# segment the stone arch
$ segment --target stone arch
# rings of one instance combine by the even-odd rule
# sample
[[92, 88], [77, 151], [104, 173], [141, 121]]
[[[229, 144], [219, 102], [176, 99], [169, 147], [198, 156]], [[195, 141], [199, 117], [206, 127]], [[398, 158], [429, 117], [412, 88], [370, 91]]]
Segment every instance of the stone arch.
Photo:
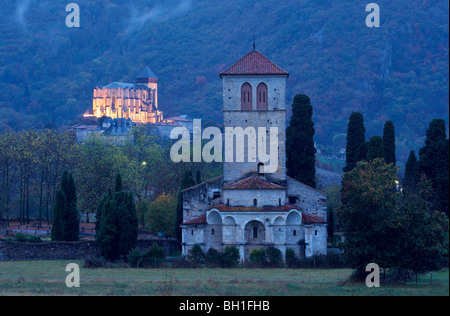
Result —
[[273, 227], [274, 238], [274, 242], [278, 244], [285, 243], [285, 238], [286, 222], [284, 218], [280, 216], [275, 219]]
[[209, 246], [216, 249], [221, 249], [222, 244], [223, 240], [223, 232], [222, 234], [223, 227], [222, 222], [222, 218], [219, 212], [214, 210], [207, 215], [207, 220], [208, 226], [207, 226], [205, 239], [207, 239]]
[[265, 241], [265, 228], [264, 224], [259, 221], [255, 220], [251, 220], [253, 221], [248, 222], [245, 227], [245, 241], [250, 244], [263, 244]]
[[207, 219], [207, 223], [210, 225], [222, 225], [222, 219], [220, 215], [217, 211], [212, 211], [208, 214]]
[[280, 216], [276, 218], [274, 222], [274, 225], [285, 225], [285, 221], [283, 217]]
[[250, 83], [246, 82], [241, 86], [241, 110], [246, 111], [252, 110], [252, 87]]
[[300, 214], [296, 211], [291, 211], [288, 215], [286, 219], [286, 224], [289, 225], [301, 225], [301, 218]]
[[286, 219], [286, 233], [285, 231], [286, 244], [291, 248], [295, 250], [298, 255], [303, 258], [304, 256], [304, 246], [299, 246], [299, 241], [304, 239], [304, 232], [302, 224], [301, 213], [296, 210], [291, 210], [288, 215]]
[[268, 89], [267, 85], [263, 82], [261, 82], [257, 87], [257, 110], [266, 111], [268, 110]]
[[226, 243], [232, 243], [236, 241], [236, 222], [235, 220], [232, 216], [228, 216], [223, 219], [223, 223], [222, 228], [223, 226], [223, 242]]

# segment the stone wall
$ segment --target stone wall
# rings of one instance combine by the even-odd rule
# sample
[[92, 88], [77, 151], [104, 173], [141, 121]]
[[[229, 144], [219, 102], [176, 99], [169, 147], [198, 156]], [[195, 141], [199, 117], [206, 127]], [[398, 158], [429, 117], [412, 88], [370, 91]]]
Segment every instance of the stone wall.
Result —
[[[0, 261], [38, 260], [81, 260], [86, 258], [95, 257], [99, 255], [95, 241], [65, 242], [24, 243], [11, 241], [0, 240]], [[178, 244], [176, 240], [168, 239], [162, 240], [138, 240], [138, 247], [145, 249], [149, 249], [155, 242], [166, 250], [166, 256], [178, 249]]]
[[0, 261], [34, 260], [78, 260], [90, 257], [94, 257], [98, 255], [97, 249], [94, 241], [88, 242], [83, 241], [79, 242], [53, 242], [31, 243], [25, 243], [10, 241], [0, 241]]

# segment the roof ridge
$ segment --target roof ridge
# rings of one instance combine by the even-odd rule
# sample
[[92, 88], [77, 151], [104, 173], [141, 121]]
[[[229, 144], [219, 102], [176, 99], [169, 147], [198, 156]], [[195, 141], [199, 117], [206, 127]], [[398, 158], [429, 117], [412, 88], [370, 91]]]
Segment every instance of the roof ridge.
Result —
[[190, 187], [183, 190], [180, 192], [183, 192], [193, 189], [206, 183], [214, 181], [224, 176], [222, 175], [220, 176], [218, 176], [214, 178], [207, 180], [203, 182]]
[[[286, 188], [277, 184], [273, 183], [261, 178], [261, 177], [254, 175], [252, 175], [232, 184], [226, 186], [221, 189], [227, 190], [225, 189], [248, 189], [252, 190], [257, 189], [286, 189]], [[263, 185], [267, 185], [264, 188]]]
[[245, 55], [237, 61], [224, 71], [220, 73], [221, 79], [223, 75], [285, 75], [289, 76], [289, 73], [277, 65], [267, 57], [263, 54], [257, 50], [252, 50]]

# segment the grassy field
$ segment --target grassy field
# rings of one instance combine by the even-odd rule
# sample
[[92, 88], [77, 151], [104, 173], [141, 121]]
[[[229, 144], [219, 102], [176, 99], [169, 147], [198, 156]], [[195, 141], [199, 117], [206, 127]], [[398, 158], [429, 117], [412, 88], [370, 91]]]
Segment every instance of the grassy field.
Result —
[[65, 268], [69, 261], [22, 261], [20, 262], [0, 262], [0, 295], [162, 295], [185, 296], [238, 296], [242, 295], [253, 296], [276, 296], [335, 295], [348, 295], [352, 296], [361, 295], [449, 295], [449, 271], [433, 272], [433, 284], [430, 284], [430, 278], [429, 274], [421, 276], [417, 285], [413, 283], [392, 285], [383, 285], [379, 288], [368, 288], [363, 284], [357, 284], [346, 281], [352, 271], [344, 269], [326, 270], [280, 269], [157, 269], [140, 270], [124, 268], [106, 269], [84, 269], [82, 261], [73, 261], [81, 267], [81, 288], [66, 288], [65, 280], [68, 273]]

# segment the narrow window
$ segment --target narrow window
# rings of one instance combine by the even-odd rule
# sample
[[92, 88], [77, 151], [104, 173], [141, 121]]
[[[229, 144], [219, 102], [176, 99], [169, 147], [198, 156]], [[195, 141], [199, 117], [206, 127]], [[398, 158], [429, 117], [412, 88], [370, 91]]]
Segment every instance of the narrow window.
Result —
[[281, 206], [281, 198], [279, 198], [279, 206]]
[[191, 234], [193, 237], [194, 232], [195, 231], [191, 230]]
[[255, 227], [253, 227], [252, 233], [253, 239], [257, 239], [258, 237], [258, 229], [255, 225]]
[[256, 197], [253, 201], [253, 204], [255, 208], [257, 205], [257, 200]]
[[297, 231], [295, 230], [293, 230], [293, 236], [297, 236]]
[[211, 235], [215, 235], [215, 230], [213, 228], [211, 231]]
[[315, 230], [315, 234], [317, 237], [318, 232], [319, 231]]
[[264, 164], [260, 162], [261, 163], [258, 163], [257, 167], [258, 175], [260, 176], [264, 175]]
[[258, 85], [257, 90], [258, 99], [257, 100], [257, 110], [268, 110], [267, 93], [268, 89], [266, 84], [262, 82]]
[[248, 83], [244, 83], [241, 88], [241, 110], [252, 110], [252, 86]]

